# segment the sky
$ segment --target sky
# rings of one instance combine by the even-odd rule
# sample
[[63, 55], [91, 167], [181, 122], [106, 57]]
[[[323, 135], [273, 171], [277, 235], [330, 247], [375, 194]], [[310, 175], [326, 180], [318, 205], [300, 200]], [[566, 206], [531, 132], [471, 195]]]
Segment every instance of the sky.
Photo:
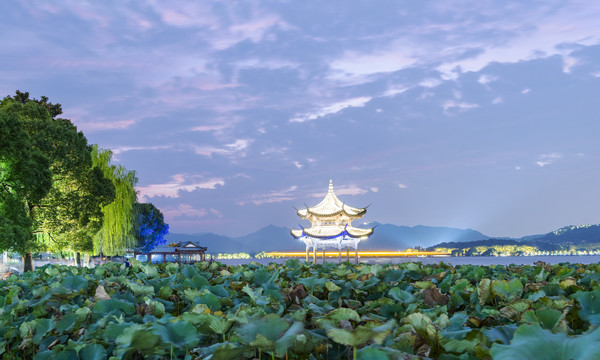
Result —
[[137, 173], [139, 201], [153, 203], [162, 211], [172, 233], [214, 233], [232, 236], [244, 235], [270, 224], [295, 228], [309, 225], [298, 218], [294, 209], [318, 204], [332, 179], [337, 196], [352, 207], [369, 206], [364, 222], [473, 228], [489, 236], [520, 236], [545, 233], [566, 225], [600, 223], [600, 30], [600, 3], [589, 1], [357, 1], [26, 1], [8, 0], [0, 2], [0, 96], [8, 96], [19, 90], [63, 104], [63, 117], [71, 119], [90, 141], [114, 152], [113, 162]]

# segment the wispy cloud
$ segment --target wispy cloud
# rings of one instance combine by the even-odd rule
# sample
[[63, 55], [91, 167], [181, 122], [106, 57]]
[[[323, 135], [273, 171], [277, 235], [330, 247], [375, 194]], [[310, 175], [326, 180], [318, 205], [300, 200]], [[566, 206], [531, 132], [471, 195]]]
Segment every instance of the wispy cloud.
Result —
[[191, 205], [182, 203], [175, 206], [170, 206], [164, 207], [160, 210], [165, 216], [166, 218], [174, 220], [184, 217], [200, 218], [204, 217], [209, 214], [209, 211], [203, 208], [195, 208]]
[[549, 165], [553, 163], [557, 160], [563, 158], [563, 154], [556, 152], [551, 153], [541, 154], [538, 158], [538, 160], [534, 163], [541, 167], [543, 167]]
[[167, 183], [159, 184], [154, 184], [136, 187], [136, 191], [138, 192], [141, 201], [158, 196], [162, 196], [172, 198], [179, 198], [181, 190], [189, 192], [200, 189], [214, 189], [218, 186], [224, 186], [225, 182], [222, 178], [215, 178], [205, 179], [200, 176], [185, 174], [177, 174], [172, 176], [172, 181]]
[[190, 131], [205, 132], [213, 132], [211, 131], [219, 132], [228, 127], [230, 126], [226, 124], [219, 124], [217, 125], [204, 125], [196, 126], [191, 128]]
[[[335, 186], [334, 189], [336, 195], [351, 195], [349, 196], [362, 195], [368, 193], [369, 191], [373, 191], [372, 188], [364, 189], [359, 187], [358, 185], [352, 184], [353, 185], [339, 186]], [[311, 197], [324, 197], [326, 194], [326, 192], [319, 192], [310, 194]]]
[[398, 48], [394, 45], [389, 50], [368, 54], [356, 52], [346, 52], [342, 57], [335, 60], [330, 64], [331, 72], [329, 76], [330, 79], [343, 82], [358, 83], [368, 80], [371, 75], [377, 74], [394, 72], [408, 67], [414, 64], [416, 60], [412, 57], [406, 54], [406, 48]]
[[446, 114], [451, 114], [453, 110], [454, 111], [458, 111], [461, 112], [480, 107], [479, 105], [465, 102], [459, 102], [452, 100], [448, 100], [443, 103], [442, 106], [443, 109]]
[[419, 85], [426, 88], [432, 88], [442, 84], [442, 80], [437, 78], [425, 78], [425, 79], [419, 82]]
[[236, 139], [233, 143], [227, 144], [222, 147], [204, 146], [192, 146], [197, 154], [211, 157], [213, 154], [226, 155], [239, 155], [243, 157], [246, 155], [246, 152], [253, 141], [252, 139]]
[[408, 188], [408, 186], [404, 184], [400, 183], [399, 182], [398, 187], [402, 189]]
[[292, 186], [283, 190], [275, 191], [264, 194], [256, 194], [252, 196], [250, 200], [238, 202], [239, 205], [246, 205], [247, 203], [251, 203], [257, 206], [265, 204], [274, 203], [278, 203], [286, 201], [290, 201], [296, 199], [296, 196], [292, 194], [297, 190], [298, 186]]
[[483, 85], [486, 85], [497, 80], [499, 78], [495, 76], [487, 74], [482, 74], [477, 81]]
[[306, 121], [313, 120], [323, 117], [327, 115], [334, 114], [339, 112], [347, 108], [352, 107], [362, 107], [372, 99], [372, 97], [368, 97], [358, 97], [349, 99], [324, 106], [312, 112], [306, 113], [295, 117], [289, 120], [293, 123], [297, 122], [301, 123]]
[[157, 145], [155, 146], [120, 146], [110, 147], [110, 148], [113, 153], [113, 154], [118, 155], [125, 152], [132, 151], [136, 151], [140, 150], [144, 151], [149, 150], [161, 150], [168, 149], [172, 148], [172, 145]]

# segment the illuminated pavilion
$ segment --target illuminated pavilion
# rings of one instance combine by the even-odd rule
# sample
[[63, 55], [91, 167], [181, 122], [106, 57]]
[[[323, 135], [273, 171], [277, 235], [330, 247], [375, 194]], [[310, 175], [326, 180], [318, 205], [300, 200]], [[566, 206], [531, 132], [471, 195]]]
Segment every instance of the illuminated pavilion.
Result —
[[357, 208], [344, 204], [335, 194], [333, 188], [332, 181], [330, 180], [328, 192], [322, 201], [318, 204], [312, 207], [308, 207], [296, 211], [299, 217], [310, 221], [312, 225], [310, 228], [303, 228], [296, 230], [291, 230], [291, 236], [304, 242], [306, 246], [306, 261], [309, 261], [309, 251], [312, 246], [313, 254], [313, 262], [316, 263], [316, 255], [317, 249], [322, 249], [323, 253], [323, 261], [325, 261], [325, 248], [337, 248], [339, 252], [339, 261], [341, 261], [342, 248], [346, 248], [347, 261], [349, 258], [349, 249], [353, 246], [355, 253], [355, 260], [358, 264], [358, 245], [360, 241], [365, 240], [373, 233], [373, 228], [367, 229], [353, 227], [351, 222], [362, 217], [366, 214], [367, 208]]

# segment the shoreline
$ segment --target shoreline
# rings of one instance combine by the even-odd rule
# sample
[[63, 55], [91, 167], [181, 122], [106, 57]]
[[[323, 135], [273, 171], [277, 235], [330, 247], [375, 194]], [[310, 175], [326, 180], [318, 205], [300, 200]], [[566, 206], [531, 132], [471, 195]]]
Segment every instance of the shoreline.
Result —
[[[441, 262], [453, 265], [480, 265], [484, 266], [495, 265], [533, 265], [540, 260], [548, 264], [571, 263], [579, 263], [583, 264], [600, 263], [600, 255], [537, 255], [533, 256], [463, 256], [459, 257], [445, 256], [419, 257], [359, 257], [359, 263], [372, 264], [379, 264], [413, 262], [419, 262], [423, 264], [437, 264]], [[288, 260], [293, 259], [297, 259], [304, 263], [304, 259], [299, 259], [295, 257], [287, 257], [287, 258], [235, 259], [214, 259], [226, 265], [236, 265], [247, 264], [253, 262], [260, 264], [266, 265], [270, 263], [284, 263]], [[332, 263], [338, 263], [337, 259], [329, 258], [325, 262]], [[322, 264], [322, 258], [318, 257], [317, 264]], [[349, 262], [354, 265], [354, 260], [352, 257]], [[342, 258], [342, 264], [346, 260]], [[309, 262], [313, 263], [311, 258]]]

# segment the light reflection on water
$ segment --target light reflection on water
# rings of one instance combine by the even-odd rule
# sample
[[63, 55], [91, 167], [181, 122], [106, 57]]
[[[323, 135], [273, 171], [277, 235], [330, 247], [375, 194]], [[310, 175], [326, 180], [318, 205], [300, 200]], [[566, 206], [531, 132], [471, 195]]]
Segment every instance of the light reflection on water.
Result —
[[[479, 256], [467, 257], [426, 257], [394, 258], [361, 258], [360, 263], [379, 264], [413, 262], [420, 262], [424, 264], [437, 264], [442, 262], [454, 265], [508, 265], [512, 264], [523, 265], [534, 265], [537, 261], [542, 261], [549, 264], [568, 263], [588, 264], [595, 263], [600, 263], [600, 255], [580, 256], [575, 256], [562, 255], [558, 256], [516, 256], [496, 257], [492, 256], [488, 257]], [[253, 262], [265, 265], [272, 262], [279, 263], [284, 263], [288, 258], [281, 258], [277, 259], [242, 259], [218, 260], [222, 263], [232, 265], [246, 264]], [[337, 263], [337, 260], [331, 259], [326, 262], [332, 262]], [[317, 258], [317, 263], [322, 263], [321, 258]], [[351, 263], [354, 264], [354, 259], [351, 259]], [[299, 260], [303, 261], [305, 259], [301, 258]]]

